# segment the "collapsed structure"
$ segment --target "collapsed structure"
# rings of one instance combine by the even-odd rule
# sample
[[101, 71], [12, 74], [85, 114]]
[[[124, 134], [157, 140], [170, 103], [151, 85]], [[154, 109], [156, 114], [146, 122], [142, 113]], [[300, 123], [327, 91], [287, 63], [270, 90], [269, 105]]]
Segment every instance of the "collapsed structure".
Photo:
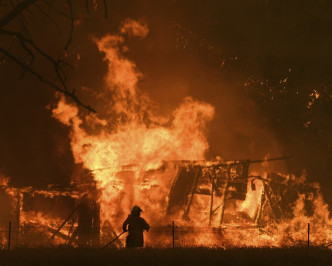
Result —
[[[7, 244], [8, 232], [8, 220], [11, 225], [11, 246], [36, 246], [43, 245], [64, 244], [99, 245], [100, 228], [99, 205], [95, 199], [87, 197], [92, 193], [83, 192], [73, 185], [69, 187], [62, 187], [49, 185], [47, 189], [43, 189], [30, 187], [18, 187], [4, 186], [0, 187], [0, 193], [3, 199], [3, 204], [7, 205], [7, 213], [2, 215], [1, 231], [2, 235], [2, 245]], [[92, 187], [90, 184], [90, 191]]]
[[[144, 179], [142, 184], [150, 181], [146, 178], [164, 171], [171, 164], [175, 169], [163, 211], [163, 219], [152, 224], [150, 239], [159, 239], [161, 244], [166, 237], [164, 233], [170, 230], [163, 221], [177, 220], [184, 234], [192, 232], [197, 228], [206, 228], [222, 230], [230, 225], [240, 227], [255, 227], [262, 230], [269, 224], [279, 223], [284, 220], [294, 218], [293, 210], [299, 193], [305, 194], [304, 209], [308, 216], [312, 216], [314, 211], [314, 198], [317, 197], [318, 188], [307, 183], [276, 174], [270, 173], [265, 176], [253, 175], [250, 170], [250, 164], [281, 160], [289, 160], [289, 156], [264, 160], [249, 160], [222, 162], [218, 161], [186, 161], [164, 162], [158, 169], [143, 173]], [[78, 246], [83, 245], [97, 246], [114, 237], [119, 233], [110, 220], [101, 221], [98, 192], [94, 183], [79, 189], [74, 186], [67, 188], [50, 187], [46, 190], [34, 189], [30, 187], [18, 188], [3, 186], [0, 189], [2, 197], [8, 197], [10, 208], [8, 219], [12, 221], [12, 245], [48, 245], [61, 244]], [[127, 166], [117, 175], [127, 178], [133, 166]], [[146, 186], [146, 195], [159, 188], [155, 186]], [[7, 235], [2, 233], [2, 244], [7, 243]], [[122, 246], [121, 240], [117, 240], [113, 245]], [[245, 203], [251, 206], [241, 206]], [[120, 205], [123, 198], [119, 198]], [[255, 197], [251, 196], [257, 192]], [[2, 224], [3, 229], [6, 225]]]
[[[204, 195], [209, 197], [209, 212], [208, 219], [209, 225], [219, 226], [224, 222], [224, 215], [227, 201], [234, 200], [245, 201], [248, 190], [247, 185], [250, 180], [252, 190], [256, 190], [255, 185], [255, 180], [262, 181], [264, 187], [261, 199], [257, 206], [258, 207], [254, 218], [255, 223], [259, 225], [261, 215], [267, 203], [270, 207], [275, 220], [280, 219], [283, 215], [287, 215], [287, 204], [282, 204], [279, 199], [284, 191], [272, 189], [271, 182], [277, 182], [269, 179], [258, 176], [250, 175], [249, 170], [250, 164], [264, 162], [264, 160], [257, 160], [253, 161], [249, 160], [241, 160], [243, 161], [216, 162], [181, 162], [178, 172], [175, 178], [169, 194], [169, 200], [167, 208], [167, 214], [171, 214], [175, 211], [183, 210], [183, 217], [189, 220], [189, 214], [195, 195]], [[265, 160], [266, 161], [286, 160], [291, 157], [283, 157]], [[281, 186], [283, 180], [279, 180]]]

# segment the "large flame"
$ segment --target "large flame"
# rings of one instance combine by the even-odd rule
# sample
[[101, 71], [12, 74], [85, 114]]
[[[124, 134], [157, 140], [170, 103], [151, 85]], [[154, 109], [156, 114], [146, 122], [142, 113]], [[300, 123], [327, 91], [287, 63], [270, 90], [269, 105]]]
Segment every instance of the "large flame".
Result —
[[[149, 32], [146, 24], [127, 19], [120, 28], [120, 34], [108, 35], [94, 40], [108, 65], [108, 70], [105, 80], [104, 96], [111, 95], [108, 104], [109, 118], [100, 119], [96, 116], [89, 115], [83, 118], [78, 116], [78, 109], [61, 98], [57, 106], [53, 111], [53, 116], [61, 122], [71, 128], [71, 147], [76, 162], [81, 163], [92, 172], [101, 193], [100, 200], [102, 221], [109, 221], [116, 230], [121, 228], [121, 223], [135, 203], [144, 209], [144, 216], [157, 228], [171, 222], [164, 216], [171, 184], [177, 170], [175, 164], [169, 163], [161, 169], [162, 161], [187, 160], [203, 160], [208, 144], [205, 135], [206, 123], [213, 118], [214, 108], [209, 104], [197, 101], [189, 97], [185, 98], [178, 108], [167, 118], [157, 115], [151, 100], [138, 89], [138, 81], [144, 76], [138, 71], [134, 62], [128, 59], [125, 55], [129, 48], [125, 44], [125, 36], [144, 38]], [[239, 222], [229, 222], [218, 235], [209, 228], [207, 209], [210, 201], [210, 197], [198, 196], [192, 201], [191, 222], [179, 216], [172, 216], [182, 228], [182, 242], [199, 245], [252, 245], [256, 246], [289, 244], [306, 239], [307, 224], [312, 223], [312, 241], [317, 244], [328, 243], [331, 238], [331, 223], [327, 207], [319, 193], [313, 199], [314, 211], [310, 217], [305, 213], [304, 194], [299, 193], [298, 198], [292, 209], [295, 218], [285, 221], [280, 221], [269, 224], [263, 229], [253, 223], [247, 222], [256, 218], [258, 208], [266, 209], [266, 204], [272, 205], [262, 201], [264, 193], [264, 181], [251, 179], [248, 183], [248, 192], [244, 201], [235, 202], [227, 209], [246, 216], [240, 219], [245, 230], [239, 229]], [[82, 123], [89, 124], [100, 124], [102, 129], [91, 135]], [[185, 227], [197, 228], [187, 233]], [[268, 219], [266, 213], [262, 220]], [[155, 228], [156, 233], [163, 234]], [[161, 241], [165, 243], [166, 236]], [[287, 176], [283, 182], [291, 177]]]
[[[53, 112], [54, 117], [66, 125], [71, 126], [71, 145], [76, 163], [83, 163], [85, 167], [93, 172], [97, 185], [101, 192], [100, 200], [102, 220], [107, 220], [118, 227], [130, 210], [133, 204], [141, 205], [145, 212], [145, 215], [156, 218], [163, 210], [170, 184], [170, 179], [160, 175], [150, 176], [148, 183], [145, 187], [142, 172], [160, 167], [162, 161], [181, 160], [202, 160], [208, 147], [205, 135], [206, 122], [210, 121], [214, 114], [214, 108], [209, 104], [197, 101], [189, 97], [185, 98], [178, 108], [167, 118], [156, 115], [152, 107], [151, 100], [143, 96], [136, 84], [142, 75], [137, 69], [135, 63], [124, 56], [124, 35], [128, 33], [132, 36], [143, 38], [148, 34], [148, 28], [143, 24], [127, 19], [120, 29], [121, 35], [108, 35], [95, 41], [100, 51], [104, 53], [104, 59], [108, 64], [108, 71], [105, 80], [107, 92], [111, 92], [109, 119], [103, 120], [103, 129], [97, 134], [92, 135], [87, 133], [83, 126], [83, 121], [78, 115], [78, 108], [61, 99]], [[100, 123], [101, 120], [96, 117], [89, 116], [82, 119], [91, 123]], [[158, 192], [147, 193], [147, 189], [152, 186], [159, 186]], [[127, 165], [133, 166], [127, 171], [122, 168]], [[106, 120], [111, 122], [111, 128], [107, 126]], [[174, 175], [174, 170], [170, 170], [170, 176]]]
[[[206, 124], [214, 117], [214, 107], [209, 104], [186, 97], [178, 107], [167, 117], [159, 115], [152, 100], [138, 88], [138, 81], [144, 77], [137, 68], [135, 63], [126, 57], [126, 53], [129, 49], [126, 44], [126, 37], [144, 39], [150, 31], [145, 23], [129, 19], [122, 23], [118, 34], [108, 35], [94, 40], [100, 52], [104, 54], [104, 59], [108, 66], [104, 87], [99, 90], [104, 105], [101, 109], [106, 110], [102, 118], [95, 114], [82, 115], [76, 106], [69, 103], [61, 96], [56, 107], [52, 110], [54, 118], [70, 128], [71, 149], [76, 163], [80, 163], [92, 173], [99, 192], [98, 199], [100, 206], [101, 228], [110, 229], [120, 232], [122, 223], [134, 205], [140, 205], [144, 211], [143, 215], [152, 226], [146, 242], [151, 246], [163, 246], [171, 244], [171, 220], [176, 221], [175, 238], [177, 245], [232, 246], [277, 246], [306, 244], [309, 224], [310, 224], [310, 244], [329, 246], [332, 242], [332, 222], [329, 216], [328, 205], [324, 203], [318, 184], [309, 184], [304, 177], [299, 178], [289, 175], [277, 174], [277, 182], [265, 172], [251, 172], [247, 180], [246, 196], [241, 200], [226, 200], [226, 190], [213, 200], [222, 204], [215, 208], [214, 218], [210, 215], [213, 208], [211, 196], [203, 193], [192, 198], [192, 206], [185, 216], [183, 212], [168, 213], [167, 208], [171, 188], [174, 180], [179, 174], [179, 160], [182, 164], [182, 168], [189, 172], [197, 166], [204, 168], [202, 187], [211, 188], [211, 178], [209, 167], [221, 163], [220, 158], [215, 162], [204, 161], [204, 156], [209, 146], [206, 137]], [[19, 223], [47, 228], [48, 236], [53, 234], [62, 220], [32, 211], [23, 211], [18, 199], [17, 206], [22, 210]], [[49, 197], [68, 194], [43, 191], [35, 191], [30, 188], [25, 188], [18, 191], [8, 188], [6, 178], [2, 185], [10, 197], [14, 198], [21, 193], [37, 194]], [[288, 210], [288, 216], [274, 213], [281, 206]], [[282, 196], [288, 197], [293, 200], [283, 205], [277, 203], [283, 201]], [[221, 215], [226, 219], [227, 223], [220, 224]], [[1, 244], [5, 243], [5, 235], [0, 235]], [[273, 188], [280, 191], [272, 193], [272, 184], [278, 184]], [[69, 234], [71, 229], [65, 228], [65, 234]], [[81, 198], [78, 192], [74, 197]], [[229, 190], [236, 189], [230, 186]], [[101, 232], [110, 237], [106, 232]], [[60, 239], [55, 243], [61, 243]]]

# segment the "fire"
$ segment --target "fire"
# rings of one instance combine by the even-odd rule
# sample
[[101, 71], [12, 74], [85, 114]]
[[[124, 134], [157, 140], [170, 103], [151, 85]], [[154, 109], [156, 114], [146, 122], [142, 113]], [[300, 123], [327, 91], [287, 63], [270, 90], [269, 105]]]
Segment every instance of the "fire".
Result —
[[[209, 148], [204, 134], [207, 122], [213, 118], [214, 108], [209, 104], [196, 101], [189, 97], [185, 98], [182, 103], [169, 118], [158, 117], [152, 110], [149, 99], [141, 93], [137, 86], [138, 80], [143, 76], [136, 68], [135, 64], [124, 56], [122, 52], [124, 45], [124, 34], [129, 34], [143, 38], [148, 32], [147, 26], [128, 19], [120, 28], [121, 35], [108, 35], [95, 41], [100, 51], [105, 54], [104, 60], [108, 62], [108, 71], [105, 81], [106, 90], [112, 93], [111, 103], [112, 107], [110, 118], [113, 130], [109, 131], [105, 125], [101, 132], [97, 135], [89, 135], [82, 125], [83, 121], [78, 116], [77, 108], [67, 103], [62, 98], [53, 113], [54, 117], [72, 128], [71, 139], [72, 150], [77, 163], [83, 163], [86, 168], [92, 171], [102, 194], [100, 199], [102, 215], [102, 220], [107, 220], [119, 227], [119, 221], [124, 219], [134, 202], [142, 206], [148, 214], [151, 209], [157, 213], [161, 213], [166, 200], [166, 195], [159, 196], [157, 192], [147, 195], [146, 190], [155, 185], [166, 192], [171, 178], [162, 178], [155, 176], [147, 186], [142, 185], [142, 178], [144, 184], [144, 171], [158, 168], [162, 161], [179, 160], [187, 159], [192, 160], [203, 160], [205, 151]], [[126, 165], [135, 165], [130, 171], [124, 171], [122, 167]], [[149, 197], [153, 203], [148, 201], [145, 197]], [[94, 120], [89, 115], [89, 121]]]
[[[170, 193], [174, 177], [179, 176], [180, 166], [172, 161], [191, 160], [185, 167], [195, 175], [192, 167], [204, 159], [204, 155], [209, 147], [205, 136], [206, 124], [213, 118], [214, 108], [210, 104], [197, 101], [189, 97], [185, 98], [180, 106], [167, 118], [158, 116], [153, 108], [152, 101], [138, 89], [138, 81], [144, 77], [138, 70], [134, 62], [125, 57], [125, 52], [129, 50], [125, 43], [125, 35], [128, 34], [132, 37], [144, 38], [150, 32], [145, 24], [127, 19], [120, 28], [120, 34], [108, 35], [95, 40], [100, 51], [105, 55], [104, 59], [108, 64], [108, 71], [105, 80], [105, 95], [111, 95], [108, 105], [109, 118], [103, 120], [90, 116], [79, 118], [77, 108], [61, 98], [53, 113], [54, 117], [71, 128], [71, 145], [76, 162], [81, 163], [92, 172], [100, 191], [101, 217], [102, 222], [109, 221], [119, 232], [122, 222], [134, 204], [140, 205], [144, 211], [144, 216], [157, 227], [170, 223], [170, 219], [176, 220], [177, 225], [182, 228], [181, 244], [198, 245], [225, 246], [229, 245], [278, 246], [295, 243], [306, 238], [307, 223], [312, 223], [313, 242], [317, 244], [327, 243], [331, 238], [329, 213], [319, 193], [311, 199], [314, 210], [312, 216], [305, 213], [304, 197], [308, 196], [305, 192], [299, 193], [298, 198], [290, 209], [288, 221], [280, 214], [274, 214], [275, 204], [285, 191], [274, 193], [268, 182], [272, 182], [265, 173], [255, 173], [256, 177], [248, 178], [248, 183], [243, 185], [241, 189], [248, 191], [242, 200], [229, 201], [226, 197], [226, 192], [236, 194], [237, 185], [224, 185], [227, 190], [217, 191], [211, 193], [212, 197], [203, 194], [210, 189], [209, 185], [215, 174], [216, 180], [225, 180], [227, 169], [208, 170], [210, 166], [221, 162], [203, 162], [207, 170], [202, 176], [202, 193], [193, 197], [184, 214], [178, 211], [172, 213], [168, 208], [171, 202]], [[94, 135], [88, 134], [83, 125], [84, 121], [102, 124], [102, 130]], [[159, 234], [160, 243], [168, 243], [169, 236], [156, 228], [155, 234], [151, 235]], [[279, 175], [282, 184], [288, 182], [290, 177]], [[273, 218], [275, 221], [270, 224], [266, 221]], [[112, 130], [107, 126], [111, 122]], [[229, 220], [223, 225], [223, 219]], [[269, 210], [270, 214], [263, 213]], [[265, 225], [264, 230], [260, 223]], [[231, 175], [236, 175], [236, 171]]]
[[[178, 107], [167, 117], [159, 115], [152, 100], [138, 88], [138, 83], [144, 76], [137, 68], [135, 63], [126, 57], [127, 50], [126, 37], [142, 39], [148, 35], [149, 29], [145, 23], [127, 19], [121, 26], [118, 34], [108, 35], [94, 40], [108, 67], [104, 88], [100, 89], [100, 98], [104, 99], [99, 109], [106, 110], [103, 117], [94, 114], [82, 115], [76, 107], [60, 97], [56, 107], [52, 111], [53, 117], [70, 128], [71, 149], [76, 163], [82, 164], [93, 176], [98, 192], [97, 201], [100, 206], [100, 220], [101, 238], [104, 242], [115, 236], [109, 232], [120, 233], [122, 223], [129, 213], [133, 205], [138, 205], [144, 210], [143, 215], [152, 227], [147, 237], [147, 244], [151, 246], [169, 246], [171, 242], [171, 221], [175, 221], [175, 236], [177, 245], [189, 246], [200, 245], [215, 247], [244, 246], [279, 246], [303, 244], [307, 237], [308, 222], [311, 226], [311, 243], [318, 245], [328, 245], [332, 240], [332, 222], [329, 216], [328, 207], [324, 202], [318, 184], [309, 184], [305, 179], [283, 174], [270, 174], [265, 171], [254, 172], [249, 169], [250, 164], [259, 162], [241, 161], [224, 162], [220, 157], [215, 161], [205, 161], [205, 153], [209, 147], [206, 137], [207, 124], [214, 118], [214, 106], [186, 96]], [[34, 226], [39, 225], [46, 233], [48, 240], [64, 221], [39, 212], [25, 211], [18, 199], [17, 205], [22, 213], [19, 218], [18, 225]], [[69, 196], [78, 200], [83, 197], [81, 192], [36, 191], [31, 188], [21, 188], [19, 192], [6, 188], [6, 192], [14, 199], [20, 192], [52, 198], [60, 196]], [[66, 243], [73, 227], [78, 226], [78, 222], [74, 218], [61, 230], [62, 238], [54, 238], [57, 244]], [[260, 162], [265, 166], [269, 163], [267, 159]], [[9, 183], [4, 179], [1, 183], [5, 186]]]

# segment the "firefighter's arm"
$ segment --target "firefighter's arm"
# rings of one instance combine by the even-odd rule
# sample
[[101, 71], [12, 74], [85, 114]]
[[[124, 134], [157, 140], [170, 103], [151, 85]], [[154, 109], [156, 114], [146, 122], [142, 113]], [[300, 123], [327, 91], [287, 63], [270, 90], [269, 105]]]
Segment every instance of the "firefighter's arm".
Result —
[[126, 219], [123, 224], [123, 231], [125, 232], [129, 231], [127, 229], [128, 222], [128, 219]]
[[149, 223], [148, 225], [145, 221], [145, 228], [144, 229], [148, 232], [150, 228]]

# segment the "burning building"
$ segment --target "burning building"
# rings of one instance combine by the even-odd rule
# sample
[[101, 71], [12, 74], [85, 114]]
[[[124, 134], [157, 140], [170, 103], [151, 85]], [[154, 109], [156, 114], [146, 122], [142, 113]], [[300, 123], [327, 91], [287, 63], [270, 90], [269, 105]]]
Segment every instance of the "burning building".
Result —
[[[189, 97], [184, 99], [169, 117], [159, 115], [152, 102], [138, 87], [138, 82], [142, 77], [134, 62], [126, 57], [127, 48], [126, 37], [143, 39], [150, 32], [146, 24], [128, 19], [122, 23], [118, 34], [109, 34], [94, 40], [108, 67], [104, 86], [97, 95], [101, 100], [99, 108], [105, 112], [101, 115], [80, 113], [78, 107], [69, 103], [62, 97], [58, 97], [56, 105], [51, 107], [53, 118], [68, 128], [71, 148], [75, 163], [80, 164], [91, 174], [92, 182], [83, 186], [78, 182], [71, 187], [37, 189], [32, 187], [16, 188], [4, 184], [1, 188], [1, 195], [7, 203], [6, 219], [12, 221], [13, 245], [52, 245], [56, 244], [81, 245], [103, 245], [121, 232], [123, 222], [134, 204], [143, 208], [143, 215], [152, 227], [145, 241], [150, 246], [170, 246], [172, 235], [170, 224], [174, 221], [177, 245], [230, 246], [234, 245], [269, 246], [295, 245], [307, 240], [307, 223], [311, 224], [311, 242], [317, 245], [329, 245], [332, 237], [329, 213], [320, 193], [318, 185], [306, 182], [304, 178], [298, 178], [291, 174], [277, 174], [264, 167], [278, 160], [290, 160], [288, 157], [260, 160], [224, 161], [220, 159], [212, 161], [206, 160], [205, 154], [209, 147], [206, 136], [207, 123], [212, 120], [215, 110], [212, 105]], [[1, 240], [5, 246], [8, 231], [5, 224]], [[260, 170], [250, 169], [254, 164], [263, 164]], [[123, 247], [123, 240], [119, 239], [114, 245]]]
[[[85, 186], [84, 192], [73, 185], [69, 187], [62, 187], [51, 185], [45, 188], [21, 187], [12, 187], [7, 184], [1, 187], [2, 202], [8, 204], [6, 213], [2, 212], [2, 220], [7, 222], [1, 225], [4, 233], [7, 233], [2, 236], [2, 246], [7, 245], [9, 234], [11, 239], [11, 246], [33, 246], [61, 244], [99, 245], [99, 230], [100, 225], [98, 205], [96, 199], [91, 196], [92, 187]], [[9, 221], [10, 222], [10, 234], [9, 230]]]
[[[208, 246], [251, 245], [258, 246], [270, 244], [283, 245], [291, 245], [303, 243], [306, 239], [303, 234], [306, 230], [306, 223], [312, 222], [312, 240], [314, 244], [329, 245], [329, 231], [320, 231], [324, 228], [329, 230], [331, 225], [317, 185], [289, 176], [271, 173], [267, 173], [263, 176], [249, 169], [251, 164], [267, 163], [279, 160], [290, 160], [289, 156], [263, 160], [223, 161], [166, 161], [154, 169], [141, 171], [137, 165], [124, 166], [115, 175], [113, 186], [118, 192], [113, 202], [109, 207], [113, 214], [106, 219], [100, 206], [102, 198], [94, 184], [62, 188], [51, 186], [44, 190], [30, 187], [16, 188], [4, 184], [1, 188], [1, 195], [8, 204], [6, 218], [11, 221], [11, 246], [61, 245], [86, 246], [100, 246], [115, 237], [120, 231], [123, 218], [128, 214], [127, 210], [138, 201], [133, 199], [133, 195], [139, 195], [140, 203], [144, 211], [143, 215], [147, 218], [152, 226], [147, 239], [148, 246], [169, 246], [171, 239], [171, 221], [176, 222], [176, 240], [178, 245], [201, 245]], [[3, 224], [2, 245], [8, 244], [8, 224]], [[121, 247], [124, 242], [118, 239], [113, 245]], [[105, 171], [108, 169], [97, 169], [94, 171]]]

